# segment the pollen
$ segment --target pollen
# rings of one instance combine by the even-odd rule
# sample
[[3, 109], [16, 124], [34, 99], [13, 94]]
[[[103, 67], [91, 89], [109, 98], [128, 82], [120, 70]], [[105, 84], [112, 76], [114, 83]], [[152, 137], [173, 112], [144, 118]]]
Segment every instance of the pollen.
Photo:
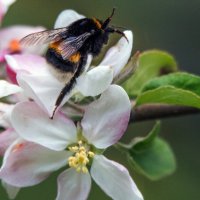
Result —
[[21, 47], [19, 41], [20, 40], [14, 39], [10, 41], [9, 46], [9, 50], [12, 52], [20, 52], [21, 51]]
[[81, 141], [78, 141], [78, 144], [75, 146], [69, 147], [69, 150], [74, 153], [74, 155], [69, 157], [68, 160], [69, 165], [71, 168], [75, 168], [77, 172], [88, 173], [88, 169], [87, 166], [89, 163], [91, 158], [93, 158], [95, 154], [91, 151], [89, 151], [89, 145], [86, 144]]

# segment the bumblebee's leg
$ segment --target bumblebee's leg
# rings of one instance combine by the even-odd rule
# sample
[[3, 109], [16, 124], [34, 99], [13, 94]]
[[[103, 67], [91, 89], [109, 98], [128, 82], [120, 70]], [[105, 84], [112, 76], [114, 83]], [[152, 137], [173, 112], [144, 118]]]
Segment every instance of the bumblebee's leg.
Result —
[[64, 98], [67, 94], [68, 93], [71, 91], [76, 81], [75, 77], [73, 77], [62, 89], [58, 97], [57, 98], [53, 112], [51, 117], [50, 118], [50, 119], [54, 119], [53, 118], [57, 109], [60, 105], [62, 102]]
[[121, 31], [117, 29], [114, 29], [114, 32], [119, 34], [123, 36], [127, 41], [129, 44], [129, 41], [125, 34]]
[[115, 28], [109, 27], [106, 29], [107, 32], [112, 33], [116, 33], [122, 35], [127, 41], [129, 44], [129, 41], [125, 34], [123, 34], [125, 33]]

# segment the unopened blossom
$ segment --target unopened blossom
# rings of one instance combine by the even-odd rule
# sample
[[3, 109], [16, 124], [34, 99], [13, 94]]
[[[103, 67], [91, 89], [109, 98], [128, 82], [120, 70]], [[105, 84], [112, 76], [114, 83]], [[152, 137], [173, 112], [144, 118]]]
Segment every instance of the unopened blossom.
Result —
[[5, 60], [5, 55], [10, 54], [18, 54], [27, 53], [40, 54], [44, 53], [44, 48], [33, 46], [35, 47], [24, 47], [20, 44], [19, 40], [29, 34], [40, 31], [44, 30], [44, 28], [39, 26], [37, 27], [21, 25], [14, 25], [16, 26], [12, 26], [0, 29], [0, 41], [1, 39], [0, 46], [0, 62], [4, 62]]
[[[6, 59], [9, 66], [17, 75], [17, 81], [19, 85], [23, 88], [28, 96], [36, 101], [38, 105], [39, 105], [51, 116], [55, 106], [55, 102], [62, 88], [64, 87], [65, 83], [53, 75], [49, 69], [52, 68], [49, 63], [47, 63], [45, 58], [39, 56], [33, 55], [15, 55], [11, 56], [6, 56]], [[98, 66], [91, 66], [91, 56], [88, 56], [88, 61], [85, 67], [85, 70], [80, 77], [77, 78], [75, 87], [73, 89], [64, 99], [61, 106], [73, 95], [79, 93], [84, 96], [96, 96], [100, 94], [107, 89], [112, 82], [114, 77], [119, 74], [121, 70], [127, 62], [130, 56], [132, 48], [133, 37], [132, 32], [128, 30], [124, 32], [129, 42], [123, 37], [119, 40], [117, 44], [109, 49], [105, 55], [105, 56]], [[67, 26], [71, 23], [84, 17], [72, 10], [64, 10], [58, 17], [55, 24], [55, 28], [63, 27]]]
[[0, 0], [0, 25], [1, 23], [1, 22], [8, 9], [16, 0]]
[[[24, 140], [16, 140], [9, 148], [6, 152], [0, 172], [0, 178], [6, 183], [16, 187], [25, 187], [37, 184], [44, 180], [48, 176], [50, 172], [54, 170], [58, 167], [69, 165], [69, 168], [63, 171], [58, 178], [58, 193], [56, 199], [59, 200], [71, 199], [76, 200], [83, 200], [87, 199], [91, 186], [91, 177], [96, 182], [107, 195], [116, 200], [142, 200], [143, 198], [140, 192], [125, 167], [116, 162], [110, 160], [99, 153], [118, 141], [124, 133], [127, 127], [130, 115], [131, 105], [128, 97], [125, 91], [120, 86], [112, 85], [101, 95], [101, 97], [92, 103], [85, 109], [85, 113], [79, 126], [77, 128], [74, 123], [60, 112], [56, 113], [54, 120], [50, 120], [45, 112], [34, 102], [22, 102], [15, 106], [11, 115], [11, 121], [14, 128]], [[66, 157], [62, 159], [58, 155], [61, 151]]]

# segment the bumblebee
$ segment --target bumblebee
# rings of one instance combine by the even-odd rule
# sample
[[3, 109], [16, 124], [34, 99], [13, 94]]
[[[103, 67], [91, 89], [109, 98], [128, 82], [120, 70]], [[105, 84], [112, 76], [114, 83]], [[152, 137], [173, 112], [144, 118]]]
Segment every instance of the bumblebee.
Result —
[[86, 18], [80, 19], [74, 22], [67, 27], [60, 28], [51, 30], [47, 30], [31, 34], [21, 39], [20, 43], [23, 45], [34, 45], [49, 44], [48, 49], [46, 53], [46, 59], [53, 67], [57, 75], [56, 76], [64, 77], [65, 85], [61, 91], [55, 102], [55, 105], [51, 118], [52, 120], [55, 112], [61, 103], [66, 94], [68, 94], [73, 88], [76, 83], [76, 80], [80, 75], [83, 71], [89, 54], [93, 56], [97, 56], [100, 52], [104, 44], [107, 44], [109, 37], [109, 33], [117, 33], [121, 35], [127, 39], [123, 32], [109, 25], [110, 22], [115, 12], [115, 8], [113, 8], [111, 15], [104, 21], [100, 20], [96, 18]]

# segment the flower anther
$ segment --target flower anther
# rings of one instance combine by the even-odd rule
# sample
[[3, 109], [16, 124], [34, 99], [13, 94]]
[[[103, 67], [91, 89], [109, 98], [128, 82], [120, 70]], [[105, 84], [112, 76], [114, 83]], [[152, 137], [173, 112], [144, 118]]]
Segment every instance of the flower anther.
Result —
[[74, 155], [69, 157], [68, 161], [71, 168], [75, 168], [77, 172], [88, 173], [88, 169], [87, 166], [89, 163], [91, 158], [93, 158], [95, 154], [94, 152], [90, 151], [91, 147], [87, 143], [82, 141], [83, 140], [79, 140], [77, 144], [77, 145], [69, 147], [69, 151], [73, 152], [74, 154]]
[[19, 42], [20, 41], [16, 39], [12, 39], [9, 43], [9, 46], [8, 44], [10, 52], [14, 53], [22, 51], [21, 50], [21, 46]]

